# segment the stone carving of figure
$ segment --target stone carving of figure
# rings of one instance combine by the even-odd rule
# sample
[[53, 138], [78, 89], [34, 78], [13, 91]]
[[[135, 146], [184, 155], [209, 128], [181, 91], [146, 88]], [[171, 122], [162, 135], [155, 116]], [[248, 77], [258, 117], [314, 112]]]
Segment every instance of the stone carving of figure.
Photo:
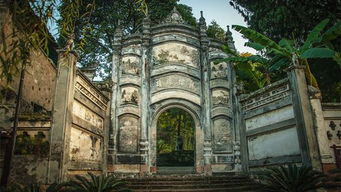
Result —
[[130, 102], [130, 99], [129, 95], [125, 89], [124, 89], [122, 93], [122, 99], [124, 103]]
[[125, 104], [130, 103], [138, 105], [138, 91], [136, 90], [130, 90], [129, 92], [129, 89], [123, 89], [121, 99], [122, 97], [122, 102]]
[[131, 102], [134, 102], [132, 103], [138, 104], [138, 94], [137, 90], [134, 90], [131, 96]]

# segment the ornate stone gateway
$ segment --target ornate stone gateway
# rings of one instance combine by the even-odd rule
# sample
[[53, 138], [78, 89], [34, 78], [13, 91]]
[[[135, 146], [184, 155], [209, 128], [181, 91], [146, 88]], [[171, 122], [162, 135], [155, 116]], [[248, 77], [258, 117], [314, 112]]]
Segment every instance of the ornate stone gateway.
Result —
[[240, 171], [239, 133], [236, 129], [234, 116], [235, 110], [235, 91], [233, 87], [235, 79], [230, 63], [213, 64], [217, 60], [228, 56], [221, 49], [222, 45], [227, 44], [230, 48], [234, 49], [233, 41], [229, 30], [226, 37], [227, 42], [220, 42], [207, 37], [205, 19], [201, 16], [198, 27], [193, 27], [185, 23], [178, 11], [175, 8], [163, 23], [151, 27], [149, 17], [144, 19], [141, 33], [123, 37], [121, 29], [116, 31], [114, 44], [116, 52], [113, 56], [113, 90], [111, 111], [112, 125], [109, 144], [108, 167], [109, 172], [136, 174], [157, 172], [158, 164], [157, 139], [158, 141], [157, 123], [161, 114], [171, 108], [181, 109], [190, 115], [193, 119], [193, 139], [195, 140], [193, 164], [197, 173], [227, 172]]

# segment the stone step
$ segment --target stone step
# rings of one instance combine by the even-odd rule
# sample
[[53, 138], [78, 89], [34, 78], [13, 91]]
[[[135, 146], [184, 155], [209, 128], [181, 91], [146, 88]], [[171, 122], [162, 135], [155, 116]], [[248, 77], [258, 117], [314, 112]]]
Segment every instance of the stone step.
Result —
[[164, 175], [181, 174], [194, 174], [195, 172], [195, 171], [194, 167], [187, 166], [185, 167], [158, 167], [157, 174]]
[[249, 180], [249, 177], [245, 176], [246, 175], [227, 176], [212, 176], [192, 175], [168, 175], [170, 176], [162, 175], [154, 175], [152, 176], [140, 178], [127, 178], [124, 180], [129, 181], [144, 181], [142, 182], [149, 181], [185, 181], [183, 180], [192, 181], [204, 181], [221, 180], [225, 181], [236, 180]]
[[229, 175], [213, 176], [191, 175], [173, 175], [169, 176], [165, 175], [154, 175], [150, 177], [124, 179], [127, 183], [127, 187], [134, 191], [141, 192], [164, 192], [169, 191], [190, 192], [190, 191], [197, 192], [210, 192], [229, 191], [256, 192], [261, 191], [262, 187], [260, 184], [256, 183], [248, 177], [244, 175]]
[[150, 180], [138, 181], [140, 180], [132, 181], [131, 180], [129, 181], [127, 180], [128, 183], [135, 185], [149, 185], [168, 184], [198, 184], [205, 183], [210, 184], [229, 183], [244, 183], [251, 182], [251, 180], [246, 178], [245, 179], [241, 179], [225, 180], [217, 179], [219, 180], [213, 180], [215, 179], [209, 180], [185, 180], [187, 179], [181, 180]]
[[183, 189], [177, 189], [173, 188], [163, 189], [154, 189], [150, 188], [148, 189], [136, 189], [132, 191], [137, 192], [238, 192], [261, 192], [262, 190], [262, 188], [261, 187], [249, 186], [239, 186], [237, 187], [219, 188], [201, 188]]
[[139, 185], [134, 185], [128, 184], [128, 187], [131, 189], [143, 189], [147, 188], [158, 189], [165, 189], [169, 188], [174, 189], [188, 189], [207, 188], [226, 188], [242, 186], [254, 186], [254, 183], [250, 182], [248, 183], [219, 183], [211, 184], [207, 183], [193, 184], [187, 183], [189, 184], [165, 184]]

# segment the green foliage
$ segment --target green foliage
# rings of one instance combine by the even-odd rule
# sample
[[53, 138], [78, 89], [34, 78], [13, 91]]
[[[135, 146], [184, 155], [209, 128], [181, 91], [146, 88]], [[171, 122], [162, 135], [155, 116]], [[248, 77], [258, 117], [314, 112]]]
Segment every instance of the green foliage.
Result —
[[74, 179], [69, 182], [65, 184], [67, 192], [104, 192], [125, 191], [129, 191], [131, 190], [125, 189], [125, 183], [117, 179], [113, 176], [109, 176], [99, 175], [97, 176], [89, 172], [88, 177], [77, 175], [74, 178]]
[[[303, 42], [301, 46], [294, 46], [294, 41], [283, 39], [278, 44], [264, 35], [257, 32], [251, 29], [241, 26], [236, 25], [232, 26], [236, 30], [241, 33], [247, 38], [258, 45], [262, 46], [266, 54], [272, 57], [270, 62], [271, 66], [268, 65], [270, 70], [280, 70], [292, 64], [292, 60], [295, 59], [301, 65], [306, 66], [306, 76], [308, 84], [318, 88], [317, 82], [310, 69], [307, 59], [320, 58], [335, 58], [338, 54], [334, 51], [325, 47], [328, 46], [318, 41], [324, 36], [321, 33], [328, 22], [328, 20], [324, 20], [317, 24], [308, 36], [305, 42]], [[335, 25], [339, 25], [338, 23]]]
[[307, 0], [299, 0], [301, 1], [293, 0], [282, 1], [274, 0], [259, 0], [255, 1], [241, 0], [230, 0], [230, 4], [242, 15], [250, 27], [250, 28], [262, 33], [269, 37], [277, 42], [284, 38], [296, 39], [301, 42], [301, 41], [305, 40], [310, 31], [316, 24], [318, 22], [326, 18], [330, 18], [331, 23], [335, 23], [340, 18], [341, 2], [333, 0], [317, 0], [313, 1]]
[[190, 25], [195, 27], [197, 26], [197, 22], [195, 17], [194, 17], [192, 12], [192, 8], [186, 5], [182, 4], [177, 4], [176, 7], [179, 12], [184, 20]]
[[[157, 126], [157, 150], [158, 158], [161, 157], [161, 161], [157, 163], [164, 163], [161, 165], [166, 165], [167, 162], [172, 164], [173, 163], [180, 165], [184, 165], [191, 164], [191, 160], [188, 156], [184, 155], [185, 153], [190, 154], [189, 156], [193, 157], [194, 145], [194, 121], [191, 115], [183, 110], [178, 108], [172, 108], [162, 113], [158, 119]], [[175, 155], [178, 158], [168, 158]], [[181, 145], [180, 149], [176, 148]], [[179, 153], [175, 152], [178, 151]]]
[[261, 183], [265, 185], [265, 191], [274, 192], [304, 192], [313, 190], [317, 189], [321, 187], [324, 176], [322, 173], [315, 171], [310, 167], [302, 166], [299, 167], [295, 165], [290, 164], [286, 166], [282, 165], [277, 167], [268, 168], [260, 175], [260, 179]]
[[[289, 0], [285, 1], [269, 0], [259, 0], [255, 1], [241, 0], [230, 0], [230, 4], [242, 15], [250, 28], [267, 36], [277, 42], [284, 38], [289, 39], [295, 39], [296, 48], [297, 47], [301, 46], [303, 41], [310, 43], [312, 42], [306, 41], [309, 33], [314, 36], [311, 31], [319, 21], [329, 18], [329, 23], [325, 25], [328, 29], [319, 38], [315, 39], [317, 43], [312, 43], [315, 47], [318, 44], [323, 44], [324, 46], [337, 52], [341, 52], [341, 25], [340, 21], [341, 1], [331, 0], [317, 0], [313, 1], [307, 0]], [[309, 60], [309, 62], [312, 72], [321, 86], [320, 87], [325, 102], [336, 101], [340, 101], [341, 95], [334, 89], [341, 80], [341, 75], [330, 75], [333, 74], [341, 74], [341, 69], [336, 65], [341, 63], [341, 59], [340, 54], [336, 53], [333, 59], [319, 59]], [[322, 28], [325, 24], [321, 24]]]
[[214, 38], [220, 40], [220, 41], [224, 41], [225, 39], [225, 34], [226, 32], [218, 25], [216, 21], [213, 20], [208, 26], [207, 31], [208, 38], [209, 37]]

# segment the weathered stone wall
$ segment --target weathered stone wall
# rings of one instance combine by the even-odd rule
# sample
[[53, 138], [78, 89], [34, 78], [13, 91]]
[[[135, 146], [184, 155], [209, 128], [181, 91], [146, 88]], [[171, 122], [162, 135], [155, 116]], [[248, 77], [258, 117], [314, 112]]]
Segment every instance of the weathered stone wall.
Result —
[[[13, 158], [13, 170], [11, 171], [10, 180], [18, 179], [17, 182], [23, 183], [32, 181], [41, 182], [45, 182], [47, 166], [47, 157], [49, 150], [49, 133], [51, 125], [51, 119], [50, 114], [52, 110], [54, 97], [56, 73], [57, 73], [55, 65], [42, 51], [36, 50], [32, 50], [29, 59], [31, 63], [25, 67], [22, 93], [20, 101], [19, 118], [19, 124], [17, 134], [16, 154]], [[6, 132], [10, 132], [13, 125], [14, 114], [16, 105], [16, 99], [19, 88], [20, 74], [21, 67], [18, 65], [18, 72], [9, 83], [4, 79], [0, 79], [0, 129], [2, 133]], [[13, 39], [13, 30], [15, 27], [12, 21], [11, 16], [5, 4], [1, 3], [0, 8], [0, 29], [4, 34], [4, 39], [0, 36], [0, 53], [2, 58], [10, 58], [12, 55], [4, 55], [5, 51], [4, 43], [11, 49], [11, 45], [17, 38], [21, 38], [21, 34], [17, 32], [17, 37]], [[4, 154], [0, 154], [0, 160], [1, 164], [0, 175], [2, 172]], [[1, 145], [1, 152], [4, 153], [5, 149], [5, 145]], [[41, 143], [41, 147], [32, 144], [32, 142]], [[0, 62], [0, 70], [3, 70], [3, 63]], [[23, 135], [25, 135], [24, 141], [20, 140]], [[25, 146], [30, 148], [26, 150]]]
[[284, 163], [301, 162], [301, 154], [294, 113], [292, 97], [292, 91], [290, 87], [288, 79], [284, 79], [247, 95], [242, 95], [241, 99], [241, 103], [245, 128], [246, 146], [241, 146], [246, 148], [248, 154], [248, 158], [247, 160], [249, 168], [253, 168]]
[[[29, 59], [31, 62], [26, 68], [25, 73], [25, 77], [23, 83], [23, 88], [21, 100], [21, 113], [27, 113], [47, 111], [51, 111], [52, 110], [56, 73], [56, 68], [54, 63], [45, 55], [40, 51], [32, 51]], [[18, 73], [11, 82], [6, 82], [3, 78], [0, 82], [0, 88], [2, 91], [5, 87], [9, 86], [10, 88], [5, 95], [2, 95], [3, 97], [0, 109], [0, 127], [5, 128], [12, 126], [9, 120], [13, 115], [15, 106], [15, 100], [19, 87], [20, 65]], [[5, 40], [0, 40], [0, 48], [2, 56], [5, 57], [3, 47], [3, 41], [6, 41], [8, 46], [14, 40], [10, 38], [11, 36], [13, 24], [11, 20], [10, 14], [7, 12], [1, 18], [2, 23], [1, 30], [3, 30], [6, 38]], [[2, 63], [0, 63], [0, 71], [2, 67]]]
[[106, 136], [108, 128], [108, 124], [105, 122], [107, 118], [107, 111], [109, 110], [108, 103], [108, 98], [103, 94], [78, 70], [74, 82], [74, 90], [72, 104], [72, 111], [70, 115], [72, 116], [72, 124], [67, 127], [68, 128], [66, 138], [67, 143], [65, 143], [65, 155], [69, 158], [65, 159], [65, 173], [66, 177], [90, 171], [104, 172], [104, 156]]
[[12, 183], [30, 185], [33, 183], [45, 184], [47, 182], [47, 178], [48, 160], [50, 148], [49, 138], [49, 134], [51, 127], [51, 120], [45, 116], [40, 116], [40, 121], [36, 115], [33, 119], [27, 119], [27, 117], [21, 117], [18, 126], [16, 145], [12, 162], [12, 167], [9, 182]]
[[324, 128], [320, 133], [319, 137], [323, 137], [328, 139], [323, 140], [326, 142], [322, 142], [319, 144], [324, 147], [326, 151], [322, 151], [324, 152], [321, 156], [322, 162], [324, 165], [324, 171], [328, 171], [328, 170], [336, 167], [337, 160], [340, 166], [341, 162], [341, 158], [337, 159], [336, 159], [337, 152], [338, 153], [340, 153], [341, 149], [341, 104], [339, 103], [322, 103], [323, 115], [323, 120], [322, 122], [324, 126], [322, 127]]

